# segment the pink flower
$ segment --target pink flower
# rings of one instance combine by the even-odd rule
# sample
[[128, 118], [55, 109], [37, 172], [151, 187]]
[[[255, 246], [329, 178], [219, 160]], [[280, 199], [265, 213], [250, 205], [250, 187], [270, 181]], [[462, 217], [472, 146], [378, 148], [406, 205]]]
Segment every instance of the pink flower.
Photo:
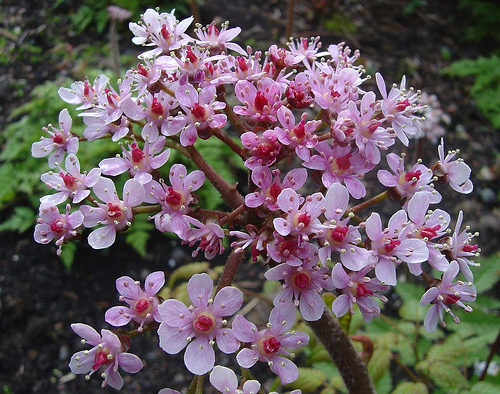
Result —
[[275, 130], [279, 141], [284, 145], [294, 149], [296, 154], [303, 160], [308, 160], [310, 156], [310, 149], [314, 148], [318, 142], [318, 136], [314, 133], [321, 124], [321, 121], [305, 121], [307, 114], [303, 112], [300, 122], [295, 126], [295, 119], [292, 111], [283, 106], [277, 112], [282, 128], [276, 126]]
[[237, 43], [228, 42], [232, 40], [241, 32], [241, 28], [239, 27], [228, 29], [229, 22], [222, 23], [220, 31], [216, 26], [214, 22], [204, 27], [197, 25], [195, 32], [198, 38], [195, 43], [201, 47], [208, 48], [210, 55], [214, 55], [222, 53], [228, 53], [228, 50], [232, 50], [242, 55], [246, 55], [246, 53]]
[[209, 260], [213, 259], [217, 254], [221, 254], [225, 251], [222, 241], [224, 237], [224, 230], [212, 219], [208, 219], [205, 224], [196, 219], [186, 215], [186, 220], [192, 225], [197, 228], [190, 227], [186, 232], [183, 239], [192, 247], [197, 242], [199, 242], [198, 247], [192, 252], [192, 257], [196, 257], [200, 251], [204, 251], [205, 258]]
[[[127, 74], [134, 80], [135, 88], [138, 92], [139, 96], [143, 96], [146, 91], [152, 94], [156, 94], [162, 92], [162, 85], [167, 82], [165, 77], [175, 74], [179, 67], [177, 61], [170, 56], [161, 56], [151, 59], [143, 59], [144, 64], [139, 63], [136, 68], [132, 68]], [[169, 95], [170, 98], [173, 98]]]
[[143, 364], [139, 357], [133, 354], [127, 352], [128, 346], [121, 342], [119, 337], [110, 331], [105, 329], [101, 329], [101, 335], [93, 328], [85, 324], [79, 323], [70, 325], [74, 332], [83, 338], [82, 343], [87, 343], [93, 347], [89, 350], [79, 351], [72, 356], [69, 366], [72, 372], [76, 374], [85, 374], [88, 380], [93, 373], [102, 368], [103, 371], [101, 375], [104, 379], [101, 387], [108, 385], [113, 388], [119, 390], [123, 387], [123, 380], [117, 368], [121, 368], [127, 373], [135, 373], [143, 368]]
[[122, 145], [123, 157], [115, 157], [102, 160], [99, 165], [104, 175], [116, 176], [128, 171], [131, 176], [142, 184], [145, 185], [152, 181], [153, 178], [152, 173], [164, 165], [167, 161], [170, 155], [170, 149], [163, 150], [166, 140], [163, 136], [156, 139], [153, 143], [147, 140], [144, 144], [144, 150], [141, 150], [136, 142], [127, 145], [128, 150]]
[[443, 311], [449, 313], [457, 324], [461, 321], [453, 313], [450, 308], [451, 305], [455, 304], [461, 307], [467, 312], [472, 312], [471, 306], [467, 306], [462, 302], [473, 302], [476, 298], [476, 290], [472, 283], [465, 283], [460, 281], [452, 283], [459, 271], [459, 266], [456, 261], [452, 261], [438, 284], [430, 288], [422, 297], [420, 301], [421, 306], [432, 304], [425, 316], [424, 325], [427, 331], [431, 332], [435, 330], [439, 319], [442, 327], [446, 327], [443, 317]]
[[332, 310], [338, 318], [345, 315], [348, 311], [352, 314], [356, 313], [352, 304], [357, 303], [363, 317], [364, 321], [369, 322], [375, 317], [380, 314], [380, 308], [374, 297], [380, 298], [384, 303], [388, 300], [385, 296], [376, 294], [376, 292], [387, 290], [388, 286], [384, 285], [377, 279], [371, 279], [365, 275], [373, 268], [369, 265], [358, 272], [354, 271], [346, 272], [342, 264], [337, 263], [332, 270], [332, 278], [333, 286], [342, 293], [333, 301]]
[[300, 196], [292, 188], [287, 188], [282, 191], [278, 197], [277, 202], [280, 209], [285, 213], [286, 217], [274, 218], [273, 223], [276, 231], [282, 236], [293, 235], [300, 235], [304, 240], [308, 241], [308, 235], [312, 233], [314, 221], [324, 212], [324, 198], [322, 194], [318, 192], [306, 197], [303, 205], [299, 208], [300, 204], [304, 199]]
[[259, 166], [252, 171], [251, 176], [252, 182], [258, 187], [256, 191], [248, 194], [245, 197], [245, 205], [251, 208], [257, 208], [264, 204], [266, 208], [272, 211], [278, 210], [277, 199], [278, 196], [284, 188], [290, 188], [294, 190], [298, 190], [303, 186], [307, 179], [307, 172], [304, 168], [294, 169], [290, 170], [285, 176], [282, 183], [279, 178], [280, 172], [278, 169], [271, 171], [269, 167]]
[[302, 61], [307, 68], [313, 61], [322, 56], [329, 55], [327, 51], [318, 52], [322, 45], [320, 41], [320, 37], [318, 36], [310, 39], [302, 38], [294, 40], [290, 40], [287, 44], [292, 54], [298, 55], [302, 55]]
[[325, 210], [324, 215], [326, 220], [323, 224], [318, 224], [315, 228], [317, 234], [316, 236], [320, 241], [319, 258], [324, 265], [331, 260], [331, 254], [334, 252], [340, 252], [340, 258], [344, 266], [349, 269], [355, 271], [359, 270], [368, 264], [369, 258], [368, 251], [364, 248], [357, 246], [361, 241], [361, 236], [358, 230], [358, 226], [348, 225], [349, 216], [343, 217], [349, 203], [349, 193], [346, 187], [335, 182], [327, 191], [325, 199]]
[[181, 164], [174, 164], [169, 171], [169, 179], [172, 186], [168, 186], [164, 183], [159, 183], [153, 180], [146, 186], [146, 202], [153, 203], [159, 203], [161, 206], [161, 211], [154, 215], [155, 225], [158, 230], [162, 232], [168, 231], [176, 233], [181, 239], [185, 239], [185, 232], [191, 227], [187, 218], [188, 206], [195, 201], [195, 197], [191, 193], [197, 190], [203, 185], [205, 178], [204, 172], [196, 170], [188, 174], [185, 166]]
[[79, 207], [84, 216], [84, 226], [90, 228], [102, 223], [103, 226], [96, 229], [89, 234], [88, 241], [89, 245], [95, 249], [102, 249], [111, 246], [115, 241], [117, 231], [122, 231], [129, 227], [133, 219], [133, 215], [132, 208], [141, 204], [144, 200], [144, 189], [140, 182], [131, 178], [125, 183], [123, 191], [123, 200], [119, 200], [114, 182], [108, 178], [101, 177], [93, 188], [94, 193], [104, 203], [98, 203], [98, 207], [93, 207], [86, 205]]
[[75, 109], [82, 110], [90, 108], [93, 106], [97, 95], [101, 93], [109, 81], [109, 78], [102, 74], [97, 76], [92, 86], [88, 80], [75, 82], [71, 85], [71, 89], [67, 88], [59, 88], [58, 93], [62, 100], [70, 104], [77, 105], [82, 104]]
[[89, 188], [93, 187], [98, 181], [100, 177], [101, 171], [96, 168], [92, 169], [88, 174], [85, 171], [82, 175], [80, 172], [80, 164], [78, 158], [72, 153], [66, 157], [65, 163], [66, 171], [61, 170], [59, 173], [50, 172], [42, 174], [41, 179], [49, 188], [59, 191], [52, 195], [43, 196], [40, 200], [43, 203], [58, 204], [63, 202], [70, 198], [73, 203], [79, 203], [85, 199], [90, 193]]
[[53, 168], [60, 164], [64, 158], [66, 152], [76, 154], [79, 146], [78, 137], [71, 133], [72, 121], [67, 109], [63, 109], [59, 115], [59, 122], [60, 128], [59, 130], [49, 124], [48, 127], [52, 129], [52, 131], [44, 127], [43, 131], [49, 134], [50, 138], [46, 138], [42, 136], [40, 141], [32, 144], [31, 152], [33, 157], [40, 158], [49, 155], [48, 164], [50, 168]]
[[285, 92], [288, 104], [295, 108], [300, 109], [304, 109], [309, 107], [313, 100], [311, 86], [310, 86], [307, 74], [304, 72], [300, 72], [302, 73], [297, 74], [294, 80], [289, 82], [288, 86]]
[[270, 232], [265, 229], [258, 231], [256, 227], [248, 223], [246, 226], [247, 233], [239, 231], [229, 231], [230, 236], [238, 237], [240, 240], [231, 243], [231, 247], [235, 249], [235, 253], [242, 253], [246, 247], [251, 246], [251, 253], [253, 261], [256, 262], [258, 257], [264, 253], [262, 252], [266, 249], [265, 245], [270, 237]]
[[48, 244], [51, 240], [56, 239], [55, 243], [58, 247], [56, 254], [60, 255], [62, 252], [62, 246], [68, 239], [75, 238], [79, 233], [80, 227], [83, 225], [84, 217], [80, 211], [76, 211], [70, 214], [71, 205], [67, 204], [65, 213], [61, 214], [56, 206], [48, 203], [41, 203], [39, 211], [39, 217], [35, 227], [34, 238], [37, 243], [44, 244]]
[[451, 160], [460, 152], [459, 150], [449, 151], [445, 158], [444, 151], [444, 139], [441, 138], [441, 143], [438, 148], [439, 160], [432, 168], [434, 175], [438, 177], [438, 182], [447, 183], [456, 191], [465, 194], [472, 192], [473, 188], [472, 180], [470, 180], [471, 168], [460, 158], [454, 161]]
[[245, 162], [245, 166], [251, 170], [255, 169], [259, 166], [270, 166], [276, 161], [281, 149], [281, 145], [278, 140], [277, 134], [275, 130], [266, 130], [262, 133], [246, 132], [241, 135], [241, 140], [243, 147], [249, 150], [250, 156]]
[[97, 117], [97, 118], [88, 116], [83, 118], [86, 127], [83, 133], [83, 137], [90, 141], [95, 140], [102, 137], [106, 135], [111, 135], [111, 140], [115, 142], [123, 138], [129, 134], [131, 124], [126, 116], [122, 115], [119, 120], [111, 123], [105, 123], [104, 117]]
[[162, 133], [168, 136], [175, 135], [180, 131], [180, 141], [183, 146], [189, 146], [194, 144], [198, 135], [201, 137], [210, 137], [209, 133], [210, 129], [219, 129], [223, 127], [227, 120], [226, 115], [215, 112], [224, 108], [226, 104], [215, 100], [216, 94], [216, 90], [214, 85], [210, 85], [203, 87], [199, 92], [190, 83], [184, 85], [180, 85], [175, 94], [178, 101], [185, 114], [178, 115], [168, 122], [165, 128], [162, 128]]
[[257, 121], [270, 122], [277, 122], [276, 114], [281, 105], [281, 88], [279, 84], [270, 78], [265, 77], [257, 82], [257, 87], [253, 84], [245, 80], [238, 81], [235, 86], [235, 94], [239, 101], [245, 106], [234, 106], [234, 112], [239, 115], [251, 117]]
[[171, 119], [170, 112], [171, 111], [178, 107], [178, 103], [176, 99], [167, 93], [160, 91], [152, 95], [147, 94], [143, 98], [147, 108], [147, 111], [145, 115], [145, 119], [146, 123], [142, 129], [141, 136], [146, 141], [154, 142], [158, 138], [160, 130], [166, 136], [168, 132], [169, 119]]
[[324, 186], [328, 188], [335, 183], [344, 183], [352, 197], [358, 199], [366, 196], [366, 190], [363, 184], [360, 180], [364, 175], [374, 167], [374, 163], [370, 163], [357, 151], [351, 152], [350, 146], [343, 147], [338, 145], [332, 146], [326, 140], [318, 143], [315, 149], [318, 151], [319, 155], [311, 156], [309, 160], [302, 162], [305, 167], [322, 171], [321, 179]]
[[377, 177], [381, 184], [391, 189], [390, 190], [391, 198], [396, 199], [405, 199], [405, 207], [410, 198], [417, 192], [424, 192], [428, 195], [430, 203], [439, 203], [441, 200], [441, 195], [434, 189], [432, 184], [433, 178], [432, 170], [428, 168], [419, 161], [408, 171], [405, 170], [404, 157], [396, 155], [394, 152], [387, 155], [387, 162], [394, 175], [386, 170], [378, 170]]
[[281, 70], [286, 68], [291, 67], [301, 62], [305, 58], [304, 54], [289, 51], [284, 48], [280, 48], [274, 44], [269, 47], [267, 54], [268, 58], [273, 65], [277, 70]]
[[282, 290], [275, 298], [273, 303], [275, 307], [282, 308], [289, 308], [294, 310], [297, 305], [302, 316], [307, 321], [316, 321], [322, 316], [325, 308], [325, 304], [320, 294], [324, 290], [331, 291], [333, 287], [329, 276], [327, 267], [319, 266], [317, 262], [317, 253], [312, 252], [309, 259], [304, 259], [302, 266], [291, 266], [287, 264], [281, 264], [268, 270], [265, 274], [267, 280], [283, 281]]
[[479, 235], [479, 233], [474, 233], [470, 232], [470, 227], [466, 226], [462, 232], [461, 229], [463, 218], [463, 211], [459, 211], [457, 220], [454, 231], [451, 237], [447, 237], [442, 240], [444, 252], [450, 260], [456, 260], [463, 274], [468, 281], [473, 281], [473, 274], [469, 266], [477, 267], [481, 264], [477, 263], [470, 259], [472, 257], [478, 257], [481, 251], [478, 245], [472, 244], [473, 239]]
[[381, 106], [382, 112], [385, 117], [385, 121], [390, 123], [397, 136], [405, 146], [408, 146], [409, 140], [407, 135], [416, 135], [419, 129], [419, 118], [415, 113], [421, 108], [415, 104], [418, 99], [418, 94], [411, 89], [409, 94], [406, 88], [406, 79], [404, 75], [399, 88], [394, 86], [388, 94], [384, 79], [380, 73], [376, 73], [376, 82], [383, 99]]
[[216, 365], [210, 374], [209, 379], [212, 386], [222, 393], [233, 394], [254, 394], [259, 392], [261, 385], [257, 380], [248, 380], [243, 384], [242, 389], [238, 389], [238, 379], [234, 371], [226, 367], [222, 366]]
[[140, 286], [138, 282], [127, 276], [122, 276], [116, 280], [116, 287], [120, 295], [119, 300], [130, 305], [128, 307], [120, 306], [113, 307], [107, 310], [105, 314], [105, 321], [110, 324], [116, 327], [124, 326], [132, 320], [139, 325], [136, 331], [143, 332], [143, 326], [148, 324], [154, 321], [161, 322], [161, 318], [158, 310], [159, 300], [156, 295], [164, 285], [165, 281], [165, 274], [161, 271], [150, 273], [146, 278], [144, 284], [144, 291]]
[[389, 219], [388, 228], [382, 229], [382, 223], [379, 214], [375, 212], [370, 215], [365, 224], [365, 229], [369, 239], [372, 256], [376, 258], [375, 275], [383, 284], [387, 284], [393, 286], [397, 284], [396, 273], [396, 266], [404, 262], [408, 264], [422, 263], [428, 259], [429, 252], [424, 241], [416, 238], [405, 239], [400, 236], [402, 227], [403, 229], [408, 223], [406, 211], [400, 210]]
[[309, 341], [309, 335], [304, 332], [298, 331], [289, 331], [292, 327], [295, 321], [295, 310], [287, 308], [276, 307], [270, 312], [269, 322], [265, 328], [259, 331], [255, 325], [247, 320], [241, 315], [236, 316], [233, 323], [234, 336], [240, 341], [251, 345], [242, 349], [238, 354], [236, 359], [239, 365], [244, 368], [250, 368], [258, 361], [264, 362], [268, 364], [272, 372], [278, 375], [282, 384], [287, 384], [292, 382], [298, 378], [298, 368], [293, 362], [282, 356], [292, 356], [288, 349], [296, 349], [307, 345]]
[[129, 28], [135, 36], [132, 40], [133, 44], [157, 47], [140, 55], [145, 58], [154, 57], [161, 54], [169, 54], [173, 50], [180, 48], [188, 43], [190, 39], [185, 32], [193, 20], [192, 16], [179, 22], [174, 15], [174, 10], [170, 13], [159, 13], [153, 9], [148, 9], [141, 17], [142, 21], [138, 23], [129, 23]]
[[206, 274], [194, 274], [188, 282], [187, 289], [192, 305], [188, 308], [181, 302], [175, 299], [170, 299], [163, 302], [159, 307], [162, 322], [158, 330], [161, 348], [169, 354], [177, 354], [187, 346], [184, 356], [184, 361], [188, 370], [194, 374], [202, 375], [214, 368], [215, 356], [213, 346], [216, 341], [220, 350], [227, 354], [233, 353], [238, 350], [240, 345], [231, 328], [226, 328], [227, 322], [224, 317], [231, 316], [239, 310], [243, 301], [243, 293], [239, 290], [230, 286], [222, 288], [212, 300], [213, 286], [212, 279]]
[[267, 243], [267, 251], [270, 258], [278, 263], [283, 262], [291, 266], [298, 266], [302, 265], [304, 259], [310, 255], [312, 246], [310, 243], [298, 235], [285, 237], [276, 232], [275, 231], [273, 241]]
[[[446, 248], [438, 240], [447, 234], [447, 230], [450, 223], [450, 215], [446, 212], [440, 209], [429, 211], [429, 202], [428, 195], [424, 192], [416, 192], [407, 205], [408, 216], [412, 220], [402, 229], [401, 237], [416, 238], [421, 239], [425, 242], [429, 252], [428, 263], [433, 267], [443, 272], [448, 268], [449, 263], [445, 255], [440, 252]], [[411, 273], [418, 276], [422, 273], [421, 264], [416, 263], [408, 266]]]

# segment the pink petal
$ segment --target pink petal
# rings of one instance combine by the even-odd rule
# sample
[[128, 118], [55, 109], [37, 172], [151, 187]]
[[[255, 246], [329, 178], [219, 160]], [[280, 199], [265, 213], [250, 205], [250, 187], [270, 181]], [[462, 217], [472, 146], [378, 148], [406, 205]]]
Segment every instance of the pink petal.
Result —
[[243, 301], [243, 293], [239, 289], [230, 286], [226, 286], [217, 293], [214, 299], [213, 308], [216, 315], [220, 317], [230, 316], [237, 312], [241, 308]]
[[114, 182], [110, 178], [101, 177], [93, 188], [93, 190], [97, 197], [102, 201], [106, 203], [111, 202], [117, 202], [118, 200], [116, 189]]
[[194, 306], [201, 308], [206, 308], [208, 304], [208, 300], [212, 297], [213, 289], [213, 282], [209, 275], [205, 273], [200, 274], [196, 274], [192, 276], [187, 285], [187, 289], [190, 299]]
[[144, 188], [141, 183], [137, 180], [133, 179], [128, 179], [124, 186], [123, 193], [123, 200], [125, 204], [130, 207], [137, 206], [143, 202], [145, 194]]
[[149, 296], [153, 296], [154, 295], [164, 286], [165, 282], [165, 275], [163, 271], [157, 271], [149, 274], [146, 278], [144, 284], [145, 293]]
[[142, 295], [142, 291], [140, 287], [133, 279], [128, 276], [122, 276], [116, 280], [116, 287], [119, 293], [126, 298], [133, 300], [137, 300]]
[[325, 197], [326, 201], [325, 202], [326, 210], [325, 214], [327, 218], [331, 218], [339, 216], [339, 214], [335, 212], [336, 208], [341, 210], [341, 214], [345, 212], [349, 201], [349, 193], [346, 187], [338, 183], [334, 183], [328, 190]]
[[258, 353], [255, 351], [248, 348], [244, 348], [237, 354], [236, 359], [239, 365], [244, 368], [251, 368], [258, 360]]
[[397, 284], [395, 264], [387, 259], [381, 259], [377, 264], [375, 268], [375, 275], [383, 284], [387, 284], [393, 286]]
[[188, 370], [195, 375], [202, 375], [208, 372], [214, 367], [215, 359], [215, 353], [213, 348], [206, 337], [202, 336], [197, 338], [187, 346], [184, 356], [184, 361]]
[[119, 390], [123, 387], [124, 382], [122, 376], [110, 366], [106, 370], [106, 376], [103, 385], [105, 381], [110, 387]]
[[346, 294], [342, 294], [335, 299], [332, 304], [332, 311], [335, 315], [338, 318], [344, 316], [349, 310], [351, 306], [351, 297]]
[[325, 304], [322, 298], [319, 294], [314, 291], [306, 291], [302, 293], [300, 299], [299, 309], [302, 316], [306, 321], [317, 321], [321, 317], [323, 313], [325, 308]]
[[88, 237], [88, 242], [90, 246], [94, 249], [102, 249], [110, 247], [114, 243], [116, 239], [116, 228], [111, 225], [107, 225], [102, 227], [98, 228], [90, 233]]
[[285, 385], [290, 383], [294, 381], [298, 378], [298, 369], [296, 365], [290, 360], [280, 356], [277, 356], [272, 359], [273, 363], [270, 367], [271, 371], [275, 373], [280, 379], [282, 384]]
[[95, 346], [100, 343], [101, 339], [101, 337], [99, 333], [92, 327], [88, 325], [81, 323], [73, 323], [75, 324], [71, 324], [71, 327], [74, 332], [82, 338], [86, 340], [90, 345]]
[[125, 159], [121, 158], [113, 157], [115, 158], [110, 158], [104, 159], [99, 163], [99, 167], [104, 175], [116, 176], [122, 174], [130, 169], [130, 165]]
[[75, 374], [86, 374], [92, 370], [92, 366], [95, 362], [94, 359], [94, 355], [91, 353], [86, 353], [86, 351], [80, 351], [72, 355], [69, 365], [71, 371]]
[[159, 341], [159, 345], [166, 353], [171, 354], [176, 354], [180, 352], [188, 343], [188, 338], [192, 332], [192, 330], [190, 330], [186, 327], [173, 327], [169, 326], [165, 323], [161, 323], [158, 331]]
[[105, 321], [113, 326], [118, 327], [124, 326], [129, 323], [131, 319], [130, 312], [129, 308], [122, 306], [116, 306], [107, 310], [105, 314]]
[[189, 324], [194, 318], [193, 314], [181, 301], [174, 299], [168, 299], [158, 306], [158, 310], [163, 322], [168, 325], [174, 327], [183, 327]]
[[119, 365], [125, 372], [131, 373], [135, 373], [142, 369], [144, 365], [143, 364], [143, 363], [139, 357], [133, 354], [129, 353], [121, 353], [117, 356]]
[[232, 328], [236, 338], [240, 341], [246, 343], [251, 343], [256, 341], [259, 337], [258, 331], [256, 326], [241, 315], [237, 315], [233, 321]]
[[217, 365], [213, 369], [209, 377], [211, 385], [215, 388], [220, 392], [225, 393], [230, 393], [235, 392], [238, 387], [238, 380], [234, 371], [226, 367]]
[[219, 349], [226, 354], [230, 354], [236, 352], [240, 347], [240, 342], [236, 338], [232, 329], [226, 328], [221, 328], [216, 331], [216, 342]]
[[270, 328], [274, 335], [278, 335], [291, 329], [295, 321], [296, 311], [288, 308], [284, 308], [274, 307], [270, 313], [269, 320], [271, 324], [271, 328]]

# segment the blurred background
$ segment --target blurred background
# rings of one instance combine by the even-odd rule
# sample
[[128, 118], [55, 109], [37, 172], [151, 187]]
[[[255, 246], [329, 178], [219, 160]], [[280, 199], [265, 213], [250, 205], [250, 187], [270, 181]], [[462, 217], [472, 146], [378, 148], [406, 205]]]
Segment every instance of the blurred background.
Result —
[[[79, 340], [69, 327], [72, 322], [84, 322], [99, 329], [105, 327], [104, 312], [118, 301], [114, 280], [123, 274], [141, 280], [152, 270], [172, 271], [190, 260], [190, 252], [173, 239], [154, 232], [152, 224], [145, 220], [132, 231], [122, 235], [110, 250], [92, 251], [85, 242], [65, 246], [62, 260], [55, 255], [55, 246], [36, 245], [32, 237], [40, 197], [47, 192], [39, 177], [46, 169], [44, 160], [30, 158], [31, 144], [42, 136], [41, 128], [57, 121], [59, 111], [66, 106], [56, 93], [59, 87], [104, 73], [113, 80], [138, 63], [137, 56], [142, 48], [132, 45], [128, 22], [137, 21], [152, 2], [143, 0], [63, 0], [49, 1], [1, 0], [0, 5], [0, 394], [111, 392], [99, 388], [101, 379], [96, 376], [87, 383], [83, 377], [71, 374], [68, 367], [69, 358], [78, 348]], [[407, 309], [390, 311], [391, 321], [362, 330], [380, 336], [383, 325], [400, 327], [402, 334], [379, 352], [381, 369], [370, 368], [379, 392], [393, 392], [401, 381], [423, 382], [429, 391], [439, 386], [438, 392], [457, 392], [456, 387], [468, 388], [479, 378], [474, 368], [488, 357], [498, 332], [500, 248], [500, 6], [496, 0], [247, 0], [189, 1], [156, 1], [153, 6], [167, 12], [174, 8], [179, 19], [194, 15], [196, 21], [204, 24], [230, 21], [230, 27], [240, 26], [243, 32], [235, 40], [241, 45], [264, 51], [272, 44], [284, 45], [291, 34], [294, 38], [322, 36], [323, 48], [341, 42], [361, 52], [360, 62], [371, 76], [380, 71], [388, 82], [398, 82], [406, 74], [408, 85], [422, 91], [429, 109], [426, 117], [432, 121], [418, 142], [419, 152], [407, 152], [430, 160], [437, 158], [437, 141], [445, 136], [447, 149], [461, 148], [461, 155], [473, 170], [474, 193], [466, 196], [453, 194], [445, 198], [441, 207], [455, 217], [460, 209], [465, 212], [465, 222], [480, 233], [479, 243], [483, 251], [478, 278], [484, 300], [461, 335], [460, 330], [447, 337], [411, 333], [412, 329], [421, 327], [422, 316], [413, 316]], [[158, 348], [155, 334], [134, 339], [134, 350], [146, 363], [144, 370], [133, 376], [125, 374], [125, 393], [157, 393], [162, 387], [185, 387], [190, 381], [179, 357], [168, 356]], [[323, 373], [311, 392], [343, 390], [334, 371], [324, 360], [305, 354], [306, 365]], [[404, 356], [407, 349], [393, 345], [410, 338], [428, 363], [427, 368]], [[451, 361], [430, 359], [428, 350], [433, 346], [444, 346], [439, 352], [445, 353], [457, 348], [470, 349], [465, 358], [454, 353]], [[94, 166], [107, 150], [106, 146], [98, 146], [81, 158], [82, 162]], [[431, 375], [432, 364], [452, 366], [463, 377]], [[493, 367], [482, 385], [475, 389], [496, 388], [500, 378]], [[413, 300], [395, 292], [394, 305], [414, 305]], [[239, 280], [262, 276], [258, 267], [251, 266]], [[110, 4], [128, 10], [117, 18], [107, 11]], [[500, 362], [497, 354], [492, 365]], [[74, 130], [84, 130], [81, 123]]]

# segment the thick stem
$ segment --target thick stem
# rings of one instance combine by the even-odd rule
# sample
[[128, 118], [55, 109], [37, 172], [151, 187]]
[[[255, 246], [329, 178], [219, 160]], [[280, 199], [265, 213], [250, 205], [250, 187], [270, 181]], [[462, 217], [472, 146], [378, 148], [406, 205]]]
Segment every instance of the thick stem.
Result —
[[293, 27], [294, 15], [294, 0], [289, 0], [288, 4], [287, 15], [287, 21], [286, 30], [285, 34], [287, 40], [288, 39], [292, 36]]
[[216, 291], [216, 293], [226, 286], [230, 286], [236, 274], [238, 267], [242, 260], [245, 253], [239, 252], [241, 253], [236, 253], [234, 248], [228, 257], [226, 264], [220, 278]]
[[350, 213], [351, 212], [356, 213], [370, 206], [382, 201], [386, 200], [388, 197], [388, 193], [389, 192], [385, 191], [378, 195], [373, 197], [368, 200], [361, 203], [347, 210], [346, 209], [346, 213]]
[[368, 373], [367, 366], [362, 362], [348, 337], [332, 314], [328, 309], [318, 321], [307, 322], [317, 337], [324, 346], [338, 368], [347, 388], [350, 393], [361, 393], [366, 394], [375, 392], [374, 386]]
[[213, 185], [219, 192], [224, 201], [234, 210], [244, 204], [244, 200], [237, 190], [236, 186], [228, 183], [206, 162], [198, 151], [194, 146], [189, 146], [185, 148], [193, 161], [201, 171], [203, 171], [205, 175]]
[[212, 134], [227, 145], [230, 149], [238, 155], [243, 161], [247, 159], [246, 158], [244, 154], [244, 149], [242, 148], [225, 133], [220, 130], [216, 129], [212, 129]]

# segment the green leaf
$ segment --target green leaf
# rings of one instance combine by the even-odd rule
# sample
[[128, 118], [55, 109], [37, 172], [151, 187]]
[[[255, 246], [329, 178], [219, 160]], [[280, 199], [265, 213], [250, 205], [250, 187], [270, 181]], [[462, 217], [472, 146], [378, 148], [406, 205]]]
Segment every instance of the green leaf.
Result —
[[379, 381], [375, 383], [375, 387], [376, 391], [377, 394], [388, 394], [390, 393], [393, 386], [391, 374], [389, 370], [387, 370], [385, 374], [381, 377]]
[[74, 242], [70, 242], [62, 246], [62, 253], [60, 256], [61, 259], [65, 268], [69, 270], [72, 267], [77, 249], [78, 245]]
[[149, 239], [151, 231], [154, 230], [154, 226], [152, 222], [148, 221], [146, 215], [136, 216], [133, 225], [129, 229], [125, 238], [126, 242], [133, 247], [134, 250], [142, 257], [146, 257], [148, 252], [147, 251], [147, 242]]
[[400, 313], [401, 318], [412, 321], [417, 322], [423, 322], [426, 314], [426, 310], [420, 306], [419, 300], [415, 299], [409, 299], [404, 301], [399, 310], [399, 315]]
[[421, 297], [424, 292], [423, 286], [418, 286], [412, 283], [406, 282], [401, 282], [394, 288], [399, 297], [405, 302], [416, 300], [419, 302]]
[[420, 382], [401, 382], [392, 393], [393, 394], [427, 394], [428, 392], [426, 385]]
[[22, 233], [26, 231], [34, 225], [36, 216], [34, 209], [28, 207], [20, 206], [16, 206], [11, 216], [5, 221], [0, 224], [0, 231], [16, 231]]
[[491, 289], [500, 279], [500, 253], [496, 254], [486, 258], [481, 258], [481, 266], [474, 271], [474, 285], [476, 288], [478, 295], [486, 291]]
[[319, 387], [325, 382], [327, 378], [326, 374], [322, 371], [317, 369], [309, 368], [298, 368], [299, 372], [299, 376], [294, 382], [287, 386], [288, 388], [301, 389], [303, 393], [315, 393]]
[[175, 282], [179, 280], [191, 278], [192, 275], [205, 272], [209, 269], [209, 262], [196, 262], [183, 265], [178, 268], [170, 275], [167, 287], [172, 288]]
[[469, 392], [469, 394], [498, 394], [500, 391], [500, 386], [492, 383], [486, 382], [476, 382], [471, 388]]
[[465, 377], [462, 374], [458, 368], [449, 363], [443, 362], [435, 362], [429, 370], [429, 377], [439, 386], [446, 388], [452, 388], [463, 389], [468, 387], [469, 383]]
[[378, 382], [389, 369], [390, 362], [392, 358], [392, 352], [387, 349], [379, 349], [374, 350], [372, 357], [368, 365], [368, 370], [371, 377], [374, 383]]

